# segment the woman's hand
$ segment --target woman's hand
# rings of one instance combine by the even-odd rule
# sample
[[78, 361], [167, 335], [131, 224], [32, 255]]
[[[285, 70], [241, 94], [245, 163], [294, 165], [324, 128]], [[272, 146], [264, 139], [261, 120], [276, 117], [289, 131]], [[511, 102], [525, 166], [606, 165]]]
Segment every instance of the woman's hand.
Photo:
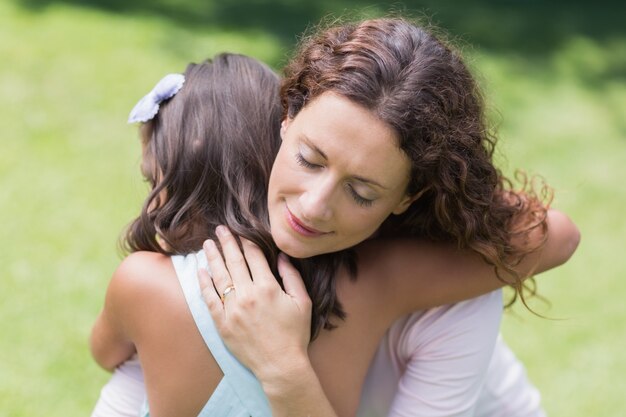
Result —
[[203, 296], [219, 332], [231, 352], [263, 382], [284, 380], [298, 373], [301, 368], [309, 366], [307, 349], [310, 338], [311, 303], [300, 275], [283, 254], [279, 255], [278, 270], [285, 288], [284, 292], [274, 277], [260, 248], [248, 240], [242, 238], [243, 255], [237, 244], [236, 239], [225, 226], [219, 226], [216, 231], [223, 251], [223, 258], [213, 241], [207, 240], [203, 247], [208, 260], [211, 275], [205, 270], [200, 270], [199, 277]]
[[198, 271], [203, 295], [220, 335], [232, 353], [258, 377], [270, 402], [273, 416], [315, 415], [319, 417], [337, 417], [321, 386], [308, 358], [307, 350], [310, 339], [311, 301], [298, 271], [290, 264], [285, 255], [281, 254], [278, 260], [278, 271], [283, 281], [285, 292], [281, 289], [272, 273], [262, 252], [254, 243], [242, 238], [243, 255], [237, 244], [235, 237], [223, 225], [215, 229], [223, 251], [223, 258], [212, 240], [205, 241], [204, 248], [212, 275], [205, 270]]

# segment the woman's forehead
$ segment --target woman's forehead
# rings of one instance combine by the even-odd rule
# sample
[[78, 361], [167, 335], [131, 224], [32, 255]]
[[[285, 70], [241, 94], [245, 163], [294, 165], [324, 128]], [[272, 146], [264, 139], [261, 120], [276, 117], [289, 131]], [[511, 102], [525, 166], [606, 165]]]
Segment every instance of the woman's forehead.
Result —
[[340, 165], [343, 169], [361, 177], [371, 179], [387, 188], [393, 188], [396, 183], [400, 182], [404, 183], [410, 170], [410, 161], [404, 152], [399, 148], [397, 134], [388, 124], [381, 120], [371, 111], [342, 96], [332, 93], [324, 93], [306, 106], [291, 122], [299, 145], [309, 147], [331, 162]]

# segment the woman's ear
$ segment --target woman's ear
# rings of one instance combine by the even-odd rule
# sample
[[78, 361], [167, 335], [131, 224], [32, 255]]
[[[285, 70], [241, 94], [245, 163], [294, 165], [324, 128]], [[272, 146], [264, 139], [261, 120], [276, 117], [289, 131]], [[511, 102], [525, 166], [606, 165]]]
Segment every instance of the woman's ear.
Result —
[[281, 127], [280, 132], [281, 140], [284, 139], [284, 135], [286, 134], [286, 131], [291, 121], [292, 120], [288, 117], [281, 122]]
[[412, 203], [418, 199], [419, 195], [418, 193], [417, 195], [409, 196], [405, 196], [392, 212], [395, 215], [399, 215], [403, 213], [409, 208]]

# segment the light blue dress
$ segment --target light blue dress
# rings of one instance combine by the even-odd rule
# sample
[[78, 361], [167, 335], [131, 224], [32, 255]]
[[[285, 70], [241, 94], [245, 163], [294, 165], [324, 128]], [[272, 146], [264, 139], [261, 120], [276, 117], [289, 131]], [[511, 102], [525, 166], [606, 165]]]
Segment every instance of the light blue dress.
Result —
[[[253, 374], [236, 359], [228, 350], [221, 339], [206, 305], [202, 297], [197, 275], [199, 268], [208, 268], [204, 252], [200, 252], [183, 256], [172, 256], [172, 261], [186, 300], [195, 322], [205, 342], [222, 371], [224, 376], [199, 414], [198, 417], [271, 417], [270, 405], [260, 383]], [[149, 417], [149, 410], [146, 402], [141, 413], [142, 417]]]

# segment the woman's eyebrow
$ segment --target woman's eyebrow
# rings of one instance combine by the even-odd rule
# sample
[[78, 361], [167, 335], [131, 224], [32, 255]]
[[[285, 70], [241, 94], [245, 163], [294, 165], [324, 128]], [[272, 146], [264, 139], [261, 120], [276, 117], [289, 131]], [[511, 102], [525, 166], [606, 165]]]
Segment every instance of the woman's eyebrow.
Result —
[[302, 136], [302, 140], [313, 150], [319, 154], [326, 160], [328, 159], [327, 155], [318, 147], [313, 143], [309, 137], [304, 134]]
[[354, 176], [352, 177], [358, 181], [368, 184], [373, 185], [382, 189], [387, 190], [388, 188], [373, 180], [366, 178], [358, 176]]

